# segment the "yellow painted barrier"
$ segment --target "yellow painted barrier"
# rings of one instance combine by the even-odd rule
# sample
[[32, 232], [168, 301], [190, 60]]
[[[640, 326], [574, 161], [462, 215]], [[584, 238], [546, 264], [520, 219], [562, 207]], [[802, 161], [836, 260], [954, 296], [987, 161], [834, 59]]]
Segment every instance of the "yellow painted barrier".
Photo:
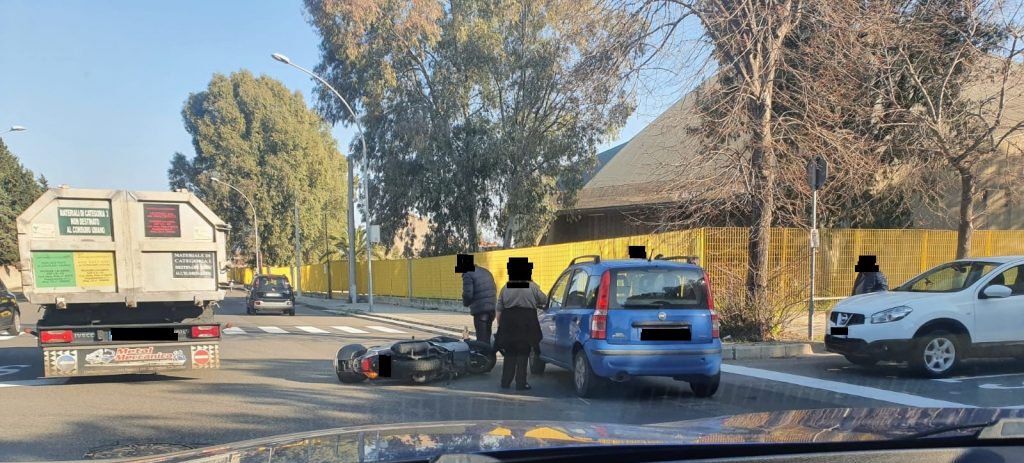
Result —
[[[475, 263], [491, 270], [499, 287], [507, 282], [506, 264], [509, 257], [526, 257], [534, 264], [533, 279], [546, 291], [574, 257], [596, 254], [605, 259], [620, 259], [628, 257], [628, 245], [646, 245], [648, 255], [695, 255], [701, 257], [701, 265], [708, 271], [717, 297], [727, 298], [741, 292], [745, 282], [747, 268], [748, 228], [705, 228], [693, 230], [475, 253]], [[829, 229], [820, 231], [820, 245], [817, 258], [816, 297], [849, 296], [856, 275], [853, 269], [859, 255], [874, 255], [892, 287], [931, 267], [953, 259], [955, 254], [956, 232], [949, 230], [901, 230]], [[373, 261], [374, 295], [438, 299], [461, 299], [461, 277], [454, 273], [455, 255], [428, 258]], [[809, 241], [807, 229], [772, 229], [772, 244], [769, 253], [769, 286], [774, 304], [788, 305], [806, 301], [809, 282]], [[1024, 230], [979, 230], [974, 232], [971, 256], [1024, 254]], [[326, 292], [326, 264], [307, 264], [301, 269], [303, 291]], [[348, 292], [347, 261], [331, 261], [332, 291]], [[366, 262], [357, 262], [357, 290], [364, 294], [367, 289]], [[232, 279], [247, 282], [251, 280], [251, 269], [232, 269]], [[291, 276], [291, 267], [272, 267], [270, 273]]]

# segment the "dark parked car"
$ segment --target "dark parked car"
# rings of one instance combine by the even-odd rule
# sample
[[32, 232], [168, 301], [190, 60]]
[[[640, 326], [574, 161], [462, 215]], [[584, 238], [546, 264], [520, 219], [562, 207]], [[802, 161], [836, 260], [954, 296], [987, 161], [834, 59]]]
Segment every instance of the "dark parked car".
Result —
[[255, 275], [247, 295], [247, 313], [253, 315], [267, 311], [276, 311], [293, 316], [295, 315], [295, 295], [286, 277], [277, 275]]
[[18, 303], [15, 295], [0, 281], [0, 332], [5, 331], [10, 335], [18, 335], [21, 329], [20, 314]]

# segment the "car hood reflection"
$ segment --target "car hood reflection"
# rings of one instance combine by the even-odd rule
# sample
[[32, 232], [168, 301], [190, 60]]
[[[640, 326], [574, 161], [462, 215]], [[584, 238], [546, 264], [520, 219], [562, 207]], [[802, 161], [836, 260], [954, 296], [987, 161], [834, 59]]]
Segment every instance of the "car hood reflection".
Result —
[[[444, 453], [463, 453], [589, 445], [683, 445], [747, 443], [840, 442], [896, 439], [955, 426], [987, 423], [1003, 417], [1024, 417], [1024, 409], [953, 409], [881, 408], [877, 409], [829, 409], [758, 413], [647, 425], [631, 425], [542, 421], [485, 421], [434, 422], [342, 428], [270, 437], [151, 457], [116, 460], [152, 463], [161, 462], [224, 462], [347, 461], [380, 462], [432, 457]], [[945, 436], [977, 432], [977, 428], [954, 432]]]

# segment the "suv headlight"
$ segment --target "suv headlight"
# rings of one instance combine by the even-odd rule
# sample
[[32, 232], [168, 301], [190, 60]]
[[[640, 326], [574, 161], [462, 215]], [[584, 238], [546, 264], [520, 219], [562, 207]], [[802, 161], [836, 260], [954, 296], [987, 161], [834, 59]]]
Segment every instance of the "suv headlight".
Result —
[[912, 312], [912, 308], [905, 306], [900, 306], [877, 312], [871, 315], [871, 323], [876, 324], [892, 322], [900, 320], [904, 318]]

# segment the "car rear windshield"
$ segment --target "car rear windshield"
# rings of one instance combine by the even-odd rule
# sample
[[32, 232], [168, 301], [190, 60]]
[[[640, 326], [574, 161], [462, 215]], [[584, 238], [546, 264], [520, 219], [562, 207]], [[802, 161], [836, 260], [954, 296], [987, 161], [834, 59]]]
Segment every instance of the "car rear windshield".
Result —
[[612, 271], [613, 286], [609, 301], [609, 309], [686, 308], [707, 308], [707, 295], [703, 272], [697, 268], [638, 268]]
[[257, 289], [272, 291], [282, 291], [291, 287], [290, 286], [287, 279], [283, 277], [260, 277], [257, 281]]

